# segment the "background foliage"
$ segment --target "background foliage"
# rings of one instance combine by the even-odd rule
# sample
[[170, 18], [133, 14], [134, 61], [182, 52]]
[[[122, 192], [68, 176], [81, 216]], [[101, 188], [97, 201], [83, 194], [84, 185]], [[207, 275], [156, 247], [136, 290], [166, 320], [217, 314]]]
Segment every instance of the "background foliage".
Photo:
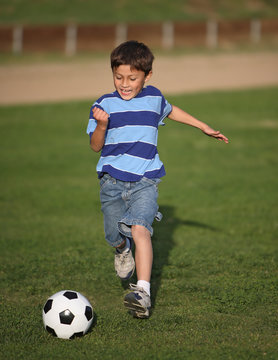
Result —
[[72, 22], [81, 23], [92, 23], [139, 22], [156, 22], [168, 20], [179, 21], [203, 21], [209, 18], [218, 19], [248, 19], [256, 17], [263, 18], [274, 17], [278, 17], [278, 4], [276, 0], [235, 0], [231, 1], [227, 0], [204, 0], [200, 1], [192, 0], [143, 0], [139, 1], [121, 0], [107, 0], [103, 1], [93, 0], [6, 0], [0, 0], [0, 23], [5, 24], [15, 23], [30, 24], [58, 24]]

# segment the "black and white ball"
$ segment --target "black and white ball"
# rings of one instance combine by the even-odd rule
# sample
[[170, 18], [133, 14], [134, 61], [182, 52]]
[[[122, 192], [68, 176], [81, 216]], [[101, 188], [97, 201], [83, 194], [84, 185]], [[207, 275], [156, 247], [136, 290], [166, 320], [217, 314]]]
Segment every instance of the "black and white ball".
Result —
[[45, 329], [54, 336], [65, 339], [72, 339], [76, 337], [80, 337], [86, 334], [92, 325], [94, 313], [93, 314], [93, 309], [87, 298], [78, 292], [69, 290], [64, 290], [59, 292], [58, 292], [48, 298], [43, 308], [43, 321]]

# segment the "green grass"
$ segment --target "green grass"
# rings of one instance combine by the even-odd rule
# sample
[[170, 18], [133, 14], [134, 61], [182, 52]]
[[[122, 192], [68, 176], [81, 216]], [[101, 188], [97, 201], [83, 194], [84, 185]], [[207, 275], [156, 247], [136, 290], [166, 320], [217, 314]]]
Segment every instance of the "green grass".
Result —
[[127, 22], [156, 22], [168, 20], [181, 21], [203, 21], [209, 18], [223, 19], [235, 19], [259, 17], [278, 17], [278, 11], [277, 1], [273, 0], [260, 0], [256, 1], [238, 0], [231, 1], [215, 0], [210, 1], [168, 0], [150, 0], [132, 1], [124, 0], [120, 1], [112, 0], [101, 1], [93, 0], [61, 0], [57, 1], [51, 0], [40, 1], [28, 0], [0, 0], [0, 23], [5, 24], [15, 23], [34, 24], [57, 24], [70, 22], [85, 23], [104, 23]]
[[[143, 321], [131, 318], [126, 312], [122, 304], [126, 286], [115, 277], [113, 266], [113, 252], [104, 240], [95, 167], [98, 156], [90, 150], [85, 132], [90, 104], [86, 102], [7, 107], [0, 107], [1, 145], [1, 168], [0, 297], [0, 358], [7, 359], [187, 359], [277, 359], [278, 304], [277, 265], [278, 194], [277, 190], [278, 164], [278, 105], [277, 101], [278, 87], [258, 90], [209, 93], [168, 97], [170, 101], [219, 129], [231, 139], [229, 145], [210, 139], [195, 129], [167, 121], [167, 126], [160, 129], [159, 150], [166, 167], [167, 174], [160, 186], [160, 208], [164, 215], [163, 222], [155, 224], [153, 243], [155, 255], [152, 282], [152, 301], [154, 306], [151, 318]], [[66, 288], [81, 291], [93, 305], [96, 315], [95, 325], [90, 333], [82, 338], [70, 341], [53, 338], [43, 329], [41, 311], [45, 301], [53, 293]]]

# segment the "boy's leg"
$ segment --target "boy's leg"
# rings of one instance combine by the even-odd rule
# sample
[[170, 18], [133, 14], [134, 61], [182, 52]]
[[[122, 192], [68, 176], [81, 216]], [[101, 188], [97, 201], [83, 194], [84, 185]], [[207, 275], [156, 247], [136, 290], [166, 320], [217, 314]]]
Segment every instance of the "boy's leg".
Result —
[[143, 226], [139, 225], [132, 225], [132, 234], [135, 245], [135, 260], [137, 276], [137, 285], [130, 284], [131, 292], [125, 296], [124, 303], [127, 308], [131, 313], [134, 317], [143, 318], [148, 318], [151, 306], [150, 291], [150, 283], [152, 266], [153, 258], [153, 252], [150, 232]]
[[104, 223], [105, 237], [108, 243], [115, 248], [115, 253], [114, 262], [116, 273], [122, 280], [126, 280], [132, 276], [135, 268], [135, 263], [132, 255], [131, 246], [126, 246], [129, 241], [125, 236], [120, 234], [118, 230], [118, 222], [121, 217], [126, 211], [126, 206], [121, 194], [124, 190], [123, 183], [116, 180], [109, 175], [105, 175], [101, 180], [101, 188], [100, 192], [101, 208], [104, 218]]
[[128, 208], [124, 216], [119, 222], [119, 228], [122, 234], [132, 237], [135, 244], [135, 260], [138, 280], [136, 285], [129, 284], [132, 291], [125, 296], [124, 303], [133, 316], [141, 318], [148, 318], [151, 306], [150, 291], [150, 283], [152, 267], [153, 255], [151, 236], [153, 232], [152, 224], [158, 210], [157, 198], [158, 196], [158, 187], [159, 179], [151, 179], [143, 178], [138, 182], [134, 183], [130, 188], [128, 202]]
[[143, 226], [139, 225], [132, 225], [132, 234], [134, 242], [136, 247], [135, 254], [135, 258], [137, 277], [138, 280], [144, 280], [150, 283], [153, 258], [153, 252], [150, 232]]

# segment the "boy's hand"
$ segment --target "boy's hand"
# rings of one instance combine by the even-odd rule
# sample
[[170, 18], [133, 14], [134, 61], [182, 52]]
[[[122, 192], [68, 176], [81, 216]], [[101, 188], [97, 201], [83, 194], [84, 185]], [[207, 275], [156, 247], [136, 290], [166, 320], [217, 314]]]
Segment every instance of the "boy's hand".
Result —
[[93, 115], [98, 124], [99, 125], [103, 128], [107, 129], [109, 115], [103, 110], [97, 107], [94, 107], [93, 110]]
[[228, 138], [224, 136], [224, 135], [219, 132], [221, 131], [216, 131], [211, 128], [209, 126], [207, 127], [206, 128], [202, 130], [204, 134], [208, 135], [209, 136], [213, 137], [221, 141], [225, 141], [223, 142], [227, 143], [229, 142]]
[[97, 122], [97, 126], [91, 137], [91, 141], [90, 143], [91, 147], [95, 152], [99, 152], [103, 147], [105, 140], [105, 136], [108, 123], [109, 119], [109, 115], [104, 111], [97, 107], [92, 108], [94, 118]]

